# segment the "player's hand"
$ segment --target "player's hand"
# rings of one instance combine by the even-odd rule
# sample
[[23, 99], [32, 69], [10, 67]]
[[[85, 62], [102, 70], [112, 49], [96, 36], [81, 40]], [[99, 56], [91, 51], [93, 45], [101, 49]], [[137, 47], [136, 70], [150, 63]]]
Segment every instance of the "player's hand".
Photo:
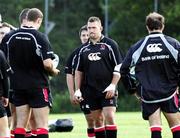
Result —
[[9, 102], [9, 99], [4, 97], [1, 97], [1, 101], [4, 107], [7, 107]]
[[103, 92], [103, 93], [107, 93], [106, 94], [105, 98], [108, 99], [109, 99], [115, 96], [115, 94], [116, 86], [114, 84], [110, 84]]
[[178, 95], [180, 94], [179, 91], [179, 87], [177, 87], [176, 91]]
[[56, 68], [53, 68], [51, 72], [50, 71], [50, 76], [55, 76], [59, 74], [60, 72], [60, 70]]
[[134, 93], [134, 96], [140, 101], [141, 101], [141, 97], [136, 93]]
[[54, 75], [58, 75], [60, 72], [60, 70], [56, 68], [53, 69]]
[[71, 104], [75, 105], [79, 104], [79, 101], [78, 103], [73, 93], [71, 96], [70, 94], [70, 98]]
[[84, 101], [83, 100], [82, 94], [80, 90], [81, 89], [79, 89], [75, 91], [74, 96], [75, 100], [78, 102]]

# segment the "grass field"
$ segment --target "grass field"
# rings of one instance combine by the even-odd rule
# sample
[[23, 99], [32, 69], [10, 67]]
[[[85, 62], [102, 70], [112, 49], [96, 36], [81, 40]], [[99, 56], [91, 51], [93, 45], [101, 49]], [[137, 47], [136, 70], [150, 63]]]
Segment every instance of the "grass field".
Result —
[[[120, 112], [116, 114], [116, 123], [118, 127], [118, 134], [117, 138], [150, 138], [150, 136], [149, 125], [147, 121], [142, 120], [140, 112]], [[86, 124], [85, 119], [82, 113], [77, 113], [73, 114], [62, 114], [50, 115], [49, 119], [59, 119], [72, 118], [74, 123], [74, 127], [72, 131], [70, 132], [68, 132], [50, 133], [50, 138], [87, 138], [86, 133]], [[163, 121], [162, 137], [165, 138], [171, 138], [171, 132], [166, 121], [164, 117], [162, 117]]]

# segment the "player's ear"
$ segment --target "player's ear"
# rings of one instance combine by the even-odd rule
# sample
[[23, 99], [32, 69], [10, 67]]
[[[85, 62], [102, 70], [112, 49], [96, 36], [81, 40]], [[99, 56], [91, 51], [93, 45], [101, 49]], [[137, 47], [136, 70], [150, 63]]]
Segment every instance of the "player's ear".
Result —
[[150, 30], [148, 26], [146, 24], [146, 28], [148, 32], [149, 34], [150, 32]]
[[37, 21], [38, 24], [41, 24], [42, 22], [42, 18], [38, 18]]
[[101, 25], [100, 30], [103, 31], [103, 27]]

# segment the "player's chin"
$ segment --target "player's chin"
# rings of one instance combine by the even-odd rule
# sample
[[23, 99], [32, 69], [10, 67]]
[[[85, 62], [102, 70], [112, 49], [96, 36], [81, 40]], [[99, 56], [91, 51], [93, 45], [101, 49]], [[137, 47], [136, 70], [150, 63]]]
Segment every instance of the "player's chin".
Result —
[[96, 37], [94, 33], [91, 33], [89, 37], [91, 38], [89, 39], [95, 39]]

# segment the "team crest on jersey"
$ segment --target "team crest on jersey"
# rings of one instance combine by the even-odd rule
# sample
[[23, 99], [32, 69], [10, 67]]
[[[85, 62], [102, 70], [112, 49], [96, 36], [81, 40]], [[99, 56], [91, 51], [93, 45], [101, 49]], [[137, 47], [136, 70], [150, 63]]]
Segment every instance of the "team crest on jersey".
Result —
[[91, 53], [88, 55], [88, 59], [91, 61], [97, 61], [101, 59], [102, 58], [98, 55], [102, 54], [99, 52], [95, 53]]
[[106, 47], [103, 43], [100, 47], [100, 50], [105, 50], [105, 46]]
[[155, 44], [151, 44], [147, 45], [146, 50], [147, 48], [147, 51], [151, 53], [154, 52], [161, 52], [163, 50], [159, 47], [163, 45], [160, 43], [153, 43]]

